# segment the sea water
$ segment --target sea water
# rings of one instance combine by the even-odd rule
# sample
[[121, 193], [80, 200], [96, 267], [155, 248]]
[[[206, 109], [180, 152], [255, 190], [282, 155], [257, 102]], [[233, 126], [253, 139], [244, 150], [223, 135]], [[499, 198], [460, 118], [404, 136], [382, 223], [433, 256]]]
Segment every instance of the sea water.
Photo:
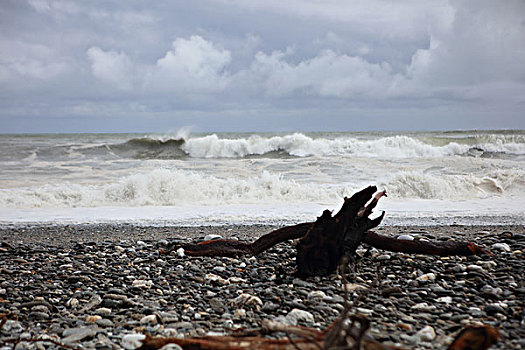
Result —
[[345, 197], [369, 185], [387, 190], [388, 197], [381, 200], [376, 212], [387, 211], [385, 222], [389, 224], [525, 224], [525, 130], [487, 131], [316, 133], [260, 133], [192, 134], [182, 130], [173, 134], [56, 134], [0, 135], [0, 225], [87, 223], [126, 223], [154, 225], [290, 224], [303, 221], [312, 221], [326, 209], [337, 210]]

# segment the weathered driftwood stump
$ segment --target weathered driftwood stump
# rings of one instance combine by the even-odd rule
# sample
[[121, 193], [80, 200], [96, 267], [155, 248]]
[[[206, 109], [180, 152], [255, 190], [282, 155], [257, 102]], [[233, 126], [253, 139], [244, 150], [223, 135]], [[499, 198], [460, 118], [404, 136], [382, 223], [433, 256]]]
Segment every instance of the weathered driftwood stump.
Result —
[[368, 229], [378, 226], [384, 216], [384, 213], [376, 219], [372, 220], [368, 218], [380, 198], [387, 193], [379, 192], [369, 204], [365, 206], [376, 191], [376, 187], [368, 187], [349, 198], [345, 198], [343, 206], [337, 214], [333, 217], [330, 211], [326, 210], [322, 214], [299, 241], [297, 247], [297, 262], [298, 274], [303, 276], [320, 275], [327, 275], [336, 271], [343, 255], [352, 260], [356, 250]]
[[256, 255], [261, 253], [275, 245], [288, 240], [299, 239], [297, 246], [297, 273], [301, 276], [328, 275], [334, 273], [345, 255], [349, 261], [354, 261], [356, 250], [360, 244], [364, 243], [380, 249], [399, 252], [446, 256], [453, 255], [461, 255], [466, 256], [487, 253], [482, 249], [470, 242], [454, 241], [438, 242], [420, 241], [403, 241], [378, 234], [369, 230], [379, 225], [383, 218], [385, 213], [374, 219], [369, 218], [381, 197], [386, 196], [386, 191], [379, 192], [374, 196], [377, 191], [376, 186], [370, 186], [344, 199], [344, 203], [338, 213], [332, 216], [331, 211], [327, 210], [314, 222], [303, 223], [278, 229], [267, 234], [252, 242], [247, 242], [232, 240], [214, 240], [193, 244], [186, 244], [182, 246], [188, 256], [224, 256], [231, 257], [245, 255]]

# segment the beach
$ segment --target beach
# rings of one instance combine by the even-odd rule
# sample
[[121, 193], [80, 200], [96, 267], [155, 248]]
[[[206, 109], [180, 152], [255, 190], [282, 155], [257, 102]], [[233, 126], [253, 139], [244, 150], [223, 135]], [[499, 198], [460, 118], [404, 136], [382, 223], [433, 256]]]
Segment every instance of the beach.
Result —
[[[266, 319], [323, 330], [338, 318], [347, 300], [354, 304], [350, 312], [371, 321], [367, 335], [380, 342], [409, 349], [444, 349], [464, 326], [483, 324], [498, 328], [502, 338], [492, 349], [525, 349], [524, 288], [525, 133], [521, 130], [405, 132], [347, 132], [190, 134], [186, 129], [172, 134], [50, 134], [0, 135], [0, 313], [4, 319], [0, 332], [0, 350], [72, 347], [90, 349], [137, 349], [144, 334], [167, 337], [190, 337], [231, 334], [259, 329]], [[360, 246], [347, 274], [302, 279], [295, 277], [295, 242], [282, 243], [254, 257], [223, 258], [189, 257], [177, 248], [180, 244], [218, 238], [252, 241], [277, 228], [315, 220], [326, 209], [338, 211], [344, 199], [371, 184], [389, 195], [380, 199], [372, 218], [387, 212], [377, 233], [417, 240], [470, 240], [494, 254], [469, 257], [442, 257], [395, 253]]]
[[[280, 244], [255, 257], [224, 258], [188, 257], [173, 249], [178, 243], [203, 240], [218, 235], [224, 238], [252, 241], [277, 227], [266, 225], [212, 226], [143, 226], [126, 224], [66, 225], [3, 226], [0, 230], [0, 311], [7, 319], [0, 332], [0, 349], [25, 348], [59, 348], [59, 342], [77, 348], [115, 349], [137, 347], [138, 334], [177, 337], [229, 334], [243, 330], [260, 328], [263, 320], [272, 320], [324, 329], [342, 312], [344, 301], [343, 278], [339, 275], [301, 279], [294, 277], [295, 251], [293, 242]], [[493, 255], [466, 257], [444, 257], [413, 255], [368, 249], [364, 244], [359, 248], [357, 265], [350, 269], [347, 281], [348, 301], [356, 301], [351, 311], [372, 321], [367, 334], [378, 341], [411, 349], [444, 349], [464, 325], [486, 324], [498, 328], [502, 339], [490, 349], [525, 349], [524, 301], [525, 231], [522, 225], [501, 225], [479, 226], [450, 225], [446, 226], [380, 226], [376, 232], [392, 236], [409, 235], [414, 239], [445, 240], [469, 240], [491, 251]]]

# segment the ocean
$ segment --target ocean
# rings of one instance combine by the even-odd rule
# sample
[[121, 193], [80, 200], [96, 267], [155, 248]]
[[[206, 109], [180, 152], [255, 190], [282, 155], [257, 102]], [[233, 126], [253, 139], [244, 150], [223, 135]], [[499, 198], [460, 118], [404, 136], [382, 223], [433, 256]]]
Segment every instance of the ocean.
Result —
[[112, 223], [127, 223], [141, 225], [204, 225], [253, 224], [284, 225], [313, 220], [325, 209], [338, 209], [344, 198], [369, 185], [387, 190], [388, 198], [382, 199], [375, 213], [386, 210], [385, 223], [393, 225], [484, 224], [525, 224], [525, 130], [485, 131], [397, 132], [271, 133], [237, 133], [193, 134], [184, 129], [172, 134], [54, 134], [0, 135], [0, 225]]

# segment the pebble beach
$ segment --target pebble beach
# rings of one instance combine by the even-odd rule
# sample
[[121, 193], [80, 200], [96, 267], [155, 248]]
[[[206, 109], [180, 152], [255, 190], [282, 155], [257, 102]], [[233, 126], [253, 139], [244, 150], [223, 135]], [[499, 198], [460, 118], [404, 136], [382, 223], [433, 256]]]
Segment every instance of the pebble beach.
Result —
[[63, 344], [76, 349], [133, 349], [138, 347], [143, 334], [172, 337], [190, 337], [227, 334], [242, 330], [260, 328], [262, 320], [267, 319], [324, 330], [343, 310], [345, 288], [350, 302], [360, 299], [352, 308], [352, 313], [363, 315], [372, 322], [367, 335], [381, 342], [410, 349], [445, 349], [464, 325], [488, 324], [499, 329], [501, 340], [490, 349], [525, 349], [525, 254], [525, 231], [523, 226], [427, 226], [423, 227], [383, 226], [376, 232], [404, 239], [469, 240], [491, 251], [494, 255], [467, 257], [439, 257], [386, 252], [362, 245], [357, 251], [359, 258], [346, 281], [339, 275], [301, 279], [293, 276], [295, 260], [294, 242], [280, 244], [255, 257], [226, 258], [188, 257], [181, 250], [164, 253], [168, 248], [180, 243], [219, 237], [252, 241], [277, 227], [267, 226], [150, 227], [127, 225], [38, 225], [4, 227], [0, 229], [0, 316], [5, 316], [0, 332], [0, 349], [59, 349]]

